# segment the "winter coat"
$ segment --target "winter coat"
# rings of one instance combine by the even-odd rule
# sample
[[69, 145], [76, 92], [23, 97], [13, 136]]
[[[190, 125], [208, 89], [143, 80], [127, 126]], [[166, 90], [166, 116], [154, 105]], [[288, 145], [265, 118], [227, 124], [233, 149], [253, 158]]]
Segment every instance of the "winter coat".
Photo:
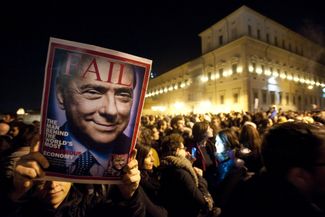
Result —
[[162, 201], [163, 206], [167, 209], [169, 217], [180, 217], [178, 216], [194, 217], [198, 216], [199, 212], [203, 210], [207, 209], [207, 203], [204, 196], [208, 194], [206, 181], [201, 177], [196, 175], [194, 170], [190, 161], [185, 158], [177, 156], [167, 156], [161, 160], [161, 177], [160, 198]]

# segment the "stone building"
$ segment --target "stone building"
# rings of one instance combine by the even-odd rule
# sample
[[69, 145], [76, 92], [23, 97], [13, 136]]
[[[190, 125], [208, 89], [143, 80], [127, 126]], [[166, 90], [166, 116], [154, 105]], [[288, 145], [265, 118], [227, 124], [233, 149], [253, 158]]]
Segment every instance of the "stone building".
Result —
[[183, 114], [191, 112], [200, 113], [209, 112], [213, 113], [235, 111], [265, 111], [273, 104], [285, 111], [289, 110], [300, 111], [325, 107], [325, 48], [276, 22], [245, 6], [238, 9], [206, 30], [200, 33], [202, 55], [171, 70], [155, 78], [150, 80], [143, 110], [145, 114], [165, 113], [172, 114]]

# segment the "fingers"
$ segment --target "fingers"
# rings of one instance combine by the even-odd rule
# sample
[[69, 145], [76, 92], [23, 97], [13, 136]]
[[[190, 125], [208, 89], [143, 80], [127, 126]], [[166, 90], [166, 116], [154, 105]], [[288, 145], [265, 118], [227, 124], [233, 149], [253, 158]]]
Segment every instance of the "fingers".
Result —
[[30, 149], [31, 147], [30, 152], [35, 152], [39, 151], [40, 143], [40, 136], [39, 134], [35, 134], [32, 139], [31, 142]]
[[[141, 179], [140, 172], [138, 169], [138, 164], [137, 160], [131, 157], [131, 159], [129, 163], [123, 169], [125, 173], [122, 178], [123, 185], [120, 185], [119, 187], [122, 194], [124, 198], [130, 198], [138, 187]], [[136, 152], [132, 154], [135, 156], [136, 154]]]
[[43, 168], [47, 168], [49, 167], [49, 163], [47, 159], [39, 152], [34, 152], [32, 153], [31, 153], [27, 155], [22, 157], [21, 160], [26, 161], [35, 161]]
[[47, 160], [41, 153], [37, 152], [34, 152], [29, 154], [22, 157], [21, 158], [17, 163], [15, 169], [15, 173], [18, 173], [19, 175], [31, 178], [43, 177], [44, 175], [43, 168], [48, 168], [49, 164]]

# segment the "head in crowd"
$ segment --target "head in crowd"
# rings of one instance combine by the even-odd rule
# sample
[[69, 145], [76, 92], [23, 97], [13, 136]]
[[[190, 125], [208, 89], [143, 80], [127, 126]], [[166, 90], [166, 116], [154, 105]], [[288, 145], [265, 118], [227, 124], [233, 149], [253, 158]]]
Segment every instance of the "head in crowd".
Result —
[[299, 167], [309, 171], [313, 171], [318, 161], [323, 160], [325, 156], [323, 152], [325, 147], [325, 128], [300, 122], [286, 122], [270, 129], [265, 135], [263, 139], [262, 150], [263, 159], [266, 169], [271, 173], [280, 176], [286, 175], [293, 167]]
[[140, 144], [148, 146], [152, 147], [151, 146], [153, 141], [152, 136], [152, 130], [146, 127], [141, 126], [139, 129], [137, 139], [137, 143]]
[[65, 110], [68, 128], [74, 135], [79, 140], [88, 144], [108, 144], [112, 142], [120, 135], [121, 135], [128, 125], [133, 102], [134, 88], [136, 84], [136, 78], [133, 66], [127, 64], [116, 62], [112, 62], [108, 59], [104, 58], [95, 57], [88, 55], [69, 54], [68, 62], [57, 78], [56, 93], [59, 106], [62, 110]]
[[51, 207], [56, 208], [64, 201], [68, 194], [72, 185], [73, 184], [69, 182], [57, 181], [40, 181], [36, 180], [38, 181], [34, 181], [35, 183], [33, 187], [34, 189], [33, 198], [35, 198], [42, 202], [42, 203], [47, 202]]
[[164, 132], [168, 127], [168, 124], [166, 120], [162, 119], [158, 121], [157, 124], [158, 129], [160, 132]]
[[154, 163], [154, 158], [152, 150], [153, 149], [149, 146], [138, 144], [136, 146], [137, 151], [137, 155], [136, 158], [138, 161], [138, 166], [140, 170], [147, 170], [149, 171], [153, 169]]
[[[261, 139], [259, 133], [256, 128], [256, 126], [254, 123], [250, 122], [246, 122], [241, 129], [241, 130], [239, 138], [240, 143], [246, 148], [250, 149], [252, 151], [259, 151], [260, 149], [261, 143]], [[253, 124], [250, 124], [251, 123]]]
[[224, 129], [219, 132], [216, 137], [216, 147], [217, 153], [221, 153], [229, 151], [240, 147], [239, 143], [238, 138], [236, 135], [231, 129], [227, 128], [228, 129]]
[[179, 115], [176, 116], [171, 119], [171, 126], [174, 130], [178, 130], [179, 132], [183, 132], [184, 130], [185, 122], [183, 116]]
[[209, 138], [213, 137], [213, 133], [212, 129], [207, 121], [202, 121], [204, 122], [198, 122], [193, 125], [192, 133], [194, 142], [199, 144], [208, 140], [208, 138]]
[[174, 134], [170, 134], [170, 135], [163, 138], [161, 146], [162, 146], [162, 155], [163, 157], [171, 155], [172, 156], [181, 156], [185, 157], [186, 156], [186, 152], [183, 142], [184, 144], [184, 140], [183, 138], [180, 134], [172, 133]]
[[10, 125], [7, 123], [3, 122], [1, 123], [0, 124], [0, 137], [1, 135], [5, 135], [9, 132], [10, 128]]

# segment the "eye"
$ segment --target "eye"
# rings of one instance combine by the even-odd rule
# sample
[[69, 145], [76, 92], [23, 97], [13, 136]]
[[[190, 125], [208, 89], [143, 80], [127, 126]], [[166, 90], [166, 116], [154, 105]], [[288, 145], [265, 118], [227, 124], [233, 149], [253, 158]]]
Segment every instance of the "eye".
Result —
[[90, 99], [96, 99], [101, 97], [102, 95], [103, 94], [99, 91], [95, 89], [86, 89], [82, 91], [82, 94], [85, 98]]
[[122, 89], [122, 90], [117, 91], [116, 94], [117, 98], [123, 102], [125, 102], [126, 103], [131, 101], [133, 97], [133, 93], [132, 90], [127, 89], [127, 90]]

